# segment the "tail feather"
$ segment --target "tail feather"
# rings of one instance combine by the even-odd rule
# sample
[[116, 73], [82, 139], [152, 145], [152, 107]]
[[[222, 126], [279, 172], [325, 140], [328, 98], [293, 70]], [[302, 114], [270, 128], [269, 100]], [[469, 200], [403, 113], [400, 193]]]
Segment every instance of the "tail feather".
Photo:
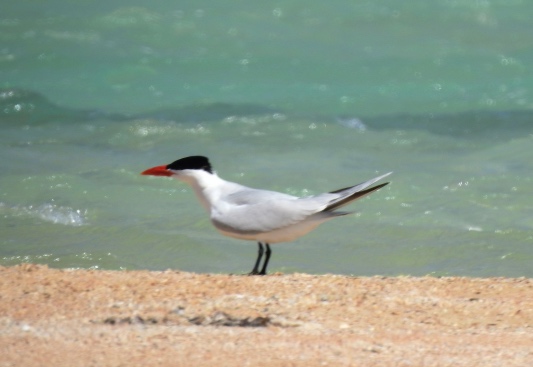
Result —
[[[332, 211], [343, 206], [348, 204], [353, 201], [361, 198], [389, 184], [388, 182], [366, 189], [354, 192], [340, 199], [331, 202], [323, 211]], [[339, 193], [350, 189], [352, 188], [347, 188], [338, 190], [331, 193]]]
[[365, 189], [374, 183], [392, 174], [392, 171], [387, 173], [369, 180], [364, 182], [363, 183], [348, 187], [340, 189], [330, 192], [331, 193], [341, 193], [345, 192], [346, 195], [351, 195], [352, 193], [360, 191]]

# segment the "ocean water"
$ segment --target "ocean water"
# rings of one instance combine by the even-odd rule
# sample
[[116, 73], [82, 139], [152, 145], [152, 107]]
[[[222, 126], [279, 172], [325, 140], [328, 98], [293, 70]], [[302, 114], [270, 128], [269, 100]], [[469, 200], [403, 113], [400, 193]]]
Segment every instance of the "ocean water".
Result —
[[533, 46], [531, 42], [533, 3], [519, 0], [355, 1], [179, 1], [102, 1], [45, 1], [20, 1], [3, 4], [0, 21], [0, 265], [34, 262], [62, 268], [129, 269], [178, 269], [197, 272], [242, 273], [250, 271], [258, 251], [255, 244], [221, 236], [214, 229], [190, 189], [178, 181], [139, 175], [144, 169], [190, 155], [207, 155], [221, 177], [251, 186], [308, 196], [352, 185], [392, 170], [391, 185], [348, 207], [357, 213], [326, 223], [312, 233], [291, 243], [274, 245], [270, 271], [372, 275], [398, 275], [533, 276]]

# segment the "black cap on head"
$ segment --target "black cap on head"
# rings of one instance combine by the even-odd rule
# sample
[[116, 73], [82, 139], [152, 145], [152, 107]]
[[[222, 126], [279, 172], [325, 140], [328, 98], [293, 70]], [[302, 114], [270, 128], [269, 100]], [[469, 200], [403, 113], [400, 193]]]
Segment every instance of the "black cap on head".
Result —
[[167, 165], [166, 168], [172, 170], [183, 170], [190, 169], [203, 170], [207, 172], [212, 173], [212, 168], [209, 161], [207, 157], [201, 156], [191, 156], [182, 158], [173, 162], [173, 163]]

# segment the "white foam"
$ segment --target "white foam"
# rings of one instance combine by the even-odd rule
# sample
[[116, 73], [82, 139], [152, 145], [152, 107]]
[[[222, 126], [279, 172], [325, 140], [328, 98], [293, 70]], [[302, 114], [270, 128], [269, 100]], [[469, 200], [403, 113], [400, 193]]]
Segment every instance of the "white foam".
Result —
[[17, 206], [9, 207], [3, 203], [0, 203], [0, 208], [5, 209], [7, 208], [14, 216], [26, 216], [35, 217], [51, 223], [73, 226], [79, 226], [87, 224], [86, 216], [87, 214], [87, 210], [74, 209], [70, 207], [59, 206], [51, 203], [47, 203], [37, 206], [29, 205], [31, 206]]

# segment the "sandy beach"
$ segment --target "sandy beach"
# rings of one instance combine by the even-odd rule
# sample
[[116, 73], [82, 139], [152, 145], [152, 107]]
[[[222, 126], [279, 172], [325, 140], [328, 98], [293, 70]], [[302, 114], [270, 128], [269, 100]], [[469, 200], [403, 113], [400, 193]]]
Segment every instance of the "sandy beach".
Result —
[[76, 270], [53, 269], [42, 265], [25, 264], [0, 268], [0, 366], [325, 366], [533, 366], [533, 283], [531, 279], [435, 277], [353, 277], [333, 275], [275, 274], [262, 277], [180, 272]]

